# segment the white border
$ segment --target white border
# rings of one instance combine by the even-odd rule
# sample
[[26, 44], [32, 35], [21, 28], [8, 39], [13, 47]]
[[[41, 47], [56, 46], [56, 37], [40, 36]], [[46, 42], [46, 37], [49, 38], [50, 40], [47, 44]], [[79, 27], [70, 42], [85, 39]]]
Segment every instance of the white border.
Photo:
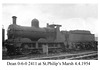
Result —
[[[33, 65], [29, 66], [22, 66], [24, 65], [19, 66], [15, 65], [17, 66], [10, 66], [8, 65], [7, 67], [7, 63], [8, 61], [11, 62], [19, 62], [19, 60], [2, 60], [2, 54], [0, 54], [0, 70], [99, 70], [99, 65], [100, 67], [99, 62], [100, 62], [98, 58], [98, 60], [87, 60], [92, 63], [91, 64], [90, 66], [69, 66], [71, 65], [67, 66], [51, 66], [53, 65], [49, 66], [42, 66], [44, 65], [38, 66]], [[5, 3], [27, 3], [31, 4], [36, 3], [98, 3], [99, 7], [100, 5], [99, 4], [99, 0], [15, 0], [17, 1], [13, 0], [2, 0], [2, 2], [0, 4], [0, 11], [1, 9], [0, 16], [0, 23], [3, 23], [2, 22], [2, 4]], [[43, 60], [42, 61], [38, 60], [40, 61], [36, 60], [38, 61], [32, 60], [20, 60], [20, 62], [26, 62], [24, 61], [29, 62], [29, 61], [34, 62], [42, 62]], [[66, 62], [76, 62], [76, 60], [69, 60], [71, 61], [67, 60], [63, 60]], [[0, 47], [0, 51], [1, 49], [0, 53], [2, 53], [2, 47]], [[58, 60], [54, 62], [59, 62], [57, 61], [62, 62], [62, 60]], [[98, 31], [99, 33], [99, 28], [100, 28], [98, 23]], [[2, 35], [1, 37], [0, 35], [1, 39], [0, 42], [2, 39]], [[100, 12], [99, 10], [98, 15], [100, 15], [99, 12]], [[84, 60], [79, 60], [81, 62]], [[0, 34], [2, 34], [2, 31], [0, 31], [1, 33]], [[2, 24], [1, 24], [1, 28], [2, 28]], [[3, 45], [1, 44], [0, 44], [1, 46]], [[99, 35], [98, 36], [99, 38]]]

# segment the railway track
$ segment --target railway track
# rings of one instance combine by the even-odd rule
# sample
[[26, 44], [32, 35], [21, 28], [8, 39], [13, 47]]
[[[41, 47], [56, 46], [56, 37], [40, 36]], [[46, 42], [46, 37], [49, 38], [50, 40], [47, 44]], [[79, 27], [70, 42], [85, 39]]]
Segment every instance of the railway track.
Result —
[[95, 53], [91, 53], [79, 55], [73, 56], [70, 58], [66, 58], [63, 60], [67, 60], [65, 59], [70, 60], [97, 60], [98, 58], [98, 56], [96, 52]]
[[28, 60], [92, 60], [90, 59], [95, 60], [97, 60], [98, 59], [98, 55], [96, 51], [92, 51], [94, 52], [88, 52], [75, 54], [66, 54], [54, 56], [46, 57], [36, 58], [32, 58]]
[[33, 55], [23, 57], [17, 58], [12, 59], [15, 60], [97, 60], [98, 58], [98, 52], [96, 51], [88, 51], [88, 52], [74, 53], [73, 54], [69, 53], [64, 53], [60, 54], [50, 55], [47, 56], [43, 55], [39, 56], [39, 55], [36, 57]]

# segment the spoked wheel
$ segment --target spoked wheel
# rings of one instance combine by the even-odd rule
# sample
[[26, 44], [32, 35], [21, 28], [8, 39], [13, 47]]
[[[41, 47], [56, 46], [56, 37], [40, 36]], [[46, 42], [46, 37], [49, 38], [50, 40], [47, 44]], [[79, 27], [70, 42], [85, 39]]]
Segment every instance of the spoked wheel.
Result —
[[30, 45], [26, 44], [22, 44], [20, 51], [21, 51], [21, 54], [26, 55], [31, 53]]
[[80, 50], [80, 45], [76, 45], [75, 49], [78, 50]]

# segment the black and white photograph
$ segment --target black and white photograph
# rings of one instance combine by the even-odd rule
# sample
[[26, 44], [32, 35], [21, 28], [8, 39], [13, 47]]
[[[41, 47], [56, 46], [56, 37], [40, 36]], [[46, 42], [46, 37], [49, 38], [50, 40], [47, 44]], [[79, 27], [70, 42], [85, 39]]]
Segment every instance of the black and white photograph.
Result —
[[2, 60], [98, 60], [98, 34], [97, 30], [98, 16], [98, 4], [90, 4], [86, 3], [82, 4], [70, 3], [58, 4], [29, 4], [7, 3], [9, 4], [6, 3], [2, 4], [2, 47]]
[[1, 51], [0, 58], [1, 58], [0, 63], [0, 70], [49, 70], [95, 70], [99, 70], [100, 61], [99, 60], [99, 33], [99, 21], [100, 23], [99, 16], [99, 1], [97, 0], [15, 0], [8, 0], [10, 1], [5, 0], [0, 2], [0, 6], [1, 14], [0, 12], [1, 30], [1, 48], [0, 46]]

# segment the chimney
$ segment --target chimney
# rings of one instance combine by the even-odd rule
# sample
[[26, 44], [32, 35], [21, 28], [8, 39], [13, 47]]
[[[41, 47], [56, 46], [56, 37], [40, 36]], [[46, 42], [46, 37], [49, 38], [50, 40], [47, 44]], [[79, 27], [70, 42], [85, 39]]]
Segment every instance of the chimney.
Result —
[[47, 23], [47, 27], [49, 27], [49, 23]]
[[13, 24], [17, 25], [16, 24], [16, 19], [17, 17], [16, 16], [12, 16]]

